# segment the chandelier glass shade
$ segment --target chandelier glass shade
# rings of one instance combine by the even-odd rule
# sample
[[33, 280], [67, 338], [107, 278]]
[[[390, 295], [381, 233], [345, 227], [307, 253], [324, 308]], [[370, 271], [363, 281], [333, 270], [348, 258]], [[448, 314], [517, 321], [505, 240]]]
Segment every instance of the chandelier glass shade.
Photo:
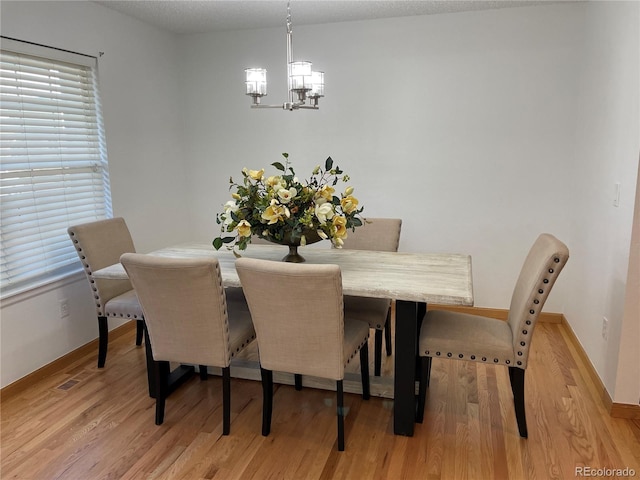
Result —
[[251, 108], [280, 108], [291, 111], [301, 109], [319, 109], [318, 102], [319, 98], [324, 97], [324, 72], [312, 71], [312, 63], [308, 61], [293, 61], [292, 30], [290, 6], [288, 2], [286, 23], [287, 31], [287, 66], [289, 99], [281, 105], [267, 105], [261, 103], [261, 98], [267, 95], [267, 70], [263, 68], [245, 68], [245, 75], [246, 95], [252, 97]]

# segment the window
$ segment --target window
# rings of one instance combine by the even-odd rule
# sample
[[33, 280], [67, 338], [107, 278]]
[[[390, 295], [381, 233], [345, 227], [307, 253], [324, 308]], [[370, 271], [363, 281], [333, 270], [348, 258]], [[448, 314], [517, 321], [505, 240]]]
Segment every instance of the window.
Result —
[[0, 53], [0, 262], [2, 295], [6, 296], [49, 282], [80, 269], [76, 252], [66, 232], [67, 226], [111, 217], [111, 204], [106, 151], [97, 86], [96, 58], [80, 55], [2, 38], [2, 49]]

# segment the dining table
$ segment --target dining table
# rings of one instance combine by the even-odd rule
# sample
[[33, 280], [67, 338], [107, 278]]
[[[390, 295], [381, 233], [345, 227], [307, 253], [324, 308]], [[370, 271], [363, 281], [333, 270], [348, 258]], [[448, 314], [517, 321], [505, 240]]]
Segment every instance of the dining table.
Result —
[[[416, 415], [416, 382], [419, 373], [418, 348], [419, 329], [428, 304], [454, 306], [472, 306], [474, 302], [471, 261], [471, 255], [456, 253], [383, 252], [377, 251], [330, 248], [319, 248], [315, 245], [300, 248], [300, 252], [307, 263], [322, 264], [336, 264], [341, 268], [343, 294], [362, 297], [385, 298], [395, 301], [395, 323], [394, 374], [390, 396], [393, 400], [393, 428], [396, 435], [413, 436]], [[235, 268], [235, 261], [238, 255], [276, 261], [280, 261], [288, 248], [274, 244], [255, 244], [240, 252], [226, 249], [215, 250], [210, 243], [190, 242], [153, 251], [148, 255], [173, 258], [189, 258], [216, 257], [219, 262], [223, 285], [227, 287], [242, 287]], [[115, 264], [93, 272], [95, 278], [112, 279], [126, 279], [127, 275], [121, 264]], [[147, 360], [151, 356], [147, 350]]]

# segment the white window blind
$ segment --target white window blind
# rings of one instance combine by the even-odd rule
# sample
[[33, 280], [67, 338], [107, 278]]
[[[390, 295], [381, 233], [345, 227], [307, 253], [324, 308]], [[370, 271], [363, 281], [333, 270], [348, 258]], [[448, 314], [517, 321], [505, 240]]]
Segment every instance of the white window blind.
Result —
[[[106, 152], [97, 85], [95, 58], [84, 58], [78, 55], [80, 63], [71, 63], [75, 56], [64, 51], [64, 61], [21, 52], [22, 46], [11, 48], [14, 44], [3, 39], [0, 54], [0, 209], [1, 216], [0, 256], [2, 295], [12, 294], [56, 279], [80, 268], [76, 252], [66, 232], [67, 226], [111, 217], [111, 204]], [[57, 52], [40, 47], [46, 51], [47, 57], [56, 56]]]

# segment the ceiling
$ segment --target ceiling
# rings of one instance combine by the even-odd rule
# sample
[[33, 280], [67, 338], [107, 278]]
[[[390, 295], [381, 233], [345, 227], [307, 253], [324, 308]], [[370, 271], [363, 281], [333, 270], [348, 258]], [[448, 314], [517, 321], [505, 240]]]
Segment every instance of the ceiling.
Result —
[[[282, 0], [104, 0], [96, 3], [169, 31], [180, 34], [200, 33], [225, 30], [264, 28], [284, 26], [287, 12], [287, 2]], [[436, 14], [501, 8], [527, 6], [545, 3], [556, 3], [550, 0], [374, 0], [295, 0], [291, 2], [292, 25], [318, 24], [418, 15]]]

